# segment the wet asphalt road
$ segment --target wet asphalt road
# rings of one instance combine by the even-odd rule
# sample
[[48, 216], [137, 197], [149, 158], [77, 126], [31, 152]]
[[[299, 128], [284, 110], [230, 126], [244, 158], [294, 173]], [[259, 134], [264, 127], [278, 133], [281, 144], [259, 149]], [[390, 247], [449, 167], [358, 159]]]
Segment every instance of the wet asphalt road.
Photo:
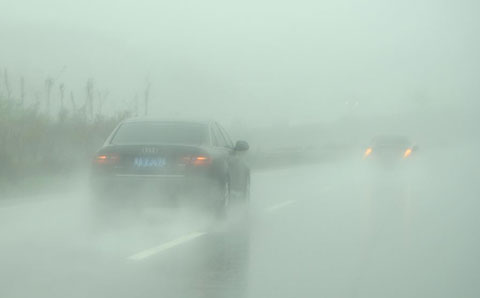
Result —
[[92, 221], [87, 196], [81, 188], [68, 195], [34, 199], [21, 204], [0, 207], [0, 297], [267, 297], [480, 297], [480, 260], [478, 167], [473, 163], [455, 161], [437, 162], [444, 153], [439, 151], [434, 157], [399, 169], [386, 171], [369, 168], [357, 160], [259, 172], [253, 175], [251, 212], [247, 218], [234, 213], [226, 223], [213, 223], [202, 216], [185, 210], [145, 210], [138, 218], [124, 217], [118, 225], [99, 229]]

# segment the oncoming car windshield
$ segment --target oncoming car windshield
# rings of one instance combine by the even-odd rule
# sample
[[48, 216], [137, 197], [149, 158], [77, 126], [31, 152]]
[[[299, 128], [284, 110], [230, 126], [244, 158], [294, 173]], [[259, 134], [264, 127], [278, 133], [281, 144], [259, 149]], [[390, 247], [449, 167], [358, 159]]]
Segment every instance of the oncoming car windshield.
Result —
[[379, 136], [375, 137], [372, 141], [373, 146], [380, 146], [399, 147], [406, 147], [410, 145], [411, 143], [407, 137], [401, 136], [393, 136], [390, 135], [386, 136]]
[[205, 125], [194, 123], [172, 122], [132, 122], [122, 124], [117, 130], [109, 143], [118, 145], [133, 144], [173, 144], [200, 145], [206, 143], [208, 139], [207, 129]]

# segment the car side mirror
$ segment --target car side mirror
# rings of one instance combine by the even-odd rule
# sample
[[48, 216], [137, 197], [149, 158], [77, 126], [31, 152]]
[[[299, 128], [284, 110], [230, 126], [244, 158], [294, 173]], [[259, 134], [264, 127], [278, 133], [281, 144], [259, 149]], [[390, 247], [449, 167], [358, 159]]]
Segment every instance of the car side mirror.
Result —
[[242, 141], [241, 140], [237, 141], [234, 149], [236, 150], [234, 151], [247, 151], [249, 149], [249, 145], [246, 141]]

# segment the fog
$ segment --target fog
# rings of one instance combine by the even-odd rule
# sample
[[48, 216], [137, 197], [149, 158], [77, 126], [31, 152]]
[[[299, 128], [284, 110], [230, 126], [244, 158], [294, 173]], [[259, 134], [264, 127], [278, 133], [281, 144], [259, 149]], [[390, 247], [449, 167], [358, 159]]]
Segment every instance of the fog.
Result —
[[195, 112], [227, 120], [233, 117], [245, 118], [249, 121], [263, 121], [265, 109], [269, 109], [273, 117], [292, 120], [307, 119], [334, 119], [345, 112], [345, 102], [358, 102], [371, 113], [414, 108], [419, 101], [435, 105], [458, 105], [458, 101], [477, 104], [474, 98], [478, 91], [477, 85], [479, 40], [476, 30], [479, 24], [474, 15], [479, 5], [474, 1], [404, 1], [397, 3], [378, 1], [359, 3], [355, 1], [331, 1], [320, 4], [312, 1], [293, 2], [249, 1], [235, 4], [218, 1], [177, 1], [173, 2], [143, 1], [22, 1], [1, 2], [2, 44], [1, 54], [3, 67], [40, 83], [47, 76], [57, 77], [79, 93], [88, 78], [94, 78], [102, 88], [108, 90], [110, 103], [117, 107], [119, 101], [132, 101], [136, 93], [142, 94], [147, 76], [152, 84], [151, 113], [162, 115], [190, 114], [189, 107], [195, 104]]
[[[0, 0], [0, 277], [0, 297], [464, 297], [479, 297], [479, 244], [476, 235], [479, 188], [478, 127], [480, 58], [479, 2], [471, 0], [449, 1], [352, 1], [226, 1]], [[151, 119], [212, 120], [222, 125], [234, 141], [247, 140], [250, 149], [245, 153], [232, 146], [230, 154], [249, 167], [250, 202], [244, 206], [233, 199], [222, 219], [192, 206], [151, 206], [147, 204], [161, 195], [148, 189], [108, 188], [118, 202], [126, 198], [127, 205], [98, 214], [92, 181], [100, 180], [92, 169], [100, 156], [110, 159], [109, 135], [121, 121], [145, 116]], [[169, 149], [156, 144], [142, 153], [181, 154], [186, 146]], [[400, 148], [382, 142], [384, 136], [409, 140]], [[219, 149], [203, 147], [204, 157], [215, 159]], [[232, 174], [228, 174], [228, 192], [235, 193]], [[147, 171], [130, 176], [162, 176]], [[162, 181], [162, 188], [173, 188], [173, 183]], [[196, 193], [194, 202], [205, 199]], [[146, 166], [151, 159], [137, 163]]]

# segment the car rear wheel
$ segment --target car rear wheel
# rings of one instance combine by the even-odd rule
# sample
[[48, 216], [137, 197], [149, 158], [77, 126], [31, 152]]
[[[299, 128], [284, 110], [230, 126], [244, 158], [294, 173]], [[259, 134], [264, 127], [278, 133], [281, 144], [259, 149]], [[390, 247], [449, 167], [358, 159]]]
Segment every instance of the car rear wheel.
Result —
[[248, 217], [249, 213], [250, 195], [250, 179], [248, 176], [246, 179], [244, 188], [240, 195], [238, 200], [237, 201], [236, 212], [237, 216], [239, 216], [242, 218]]
[[214, 214], [214, 216], [218, 219], [225, 219], [227, 216], [231, 201], [231, 197], [230, 184], [228, 180], [221, 182], [216, 190], [216, 195], [217, 197], [215, 201]]
[[243, 203], [248, 204], [250, 201], [250, 180], [249, 176], [246, 180], [244, 191], [242, 195]]

